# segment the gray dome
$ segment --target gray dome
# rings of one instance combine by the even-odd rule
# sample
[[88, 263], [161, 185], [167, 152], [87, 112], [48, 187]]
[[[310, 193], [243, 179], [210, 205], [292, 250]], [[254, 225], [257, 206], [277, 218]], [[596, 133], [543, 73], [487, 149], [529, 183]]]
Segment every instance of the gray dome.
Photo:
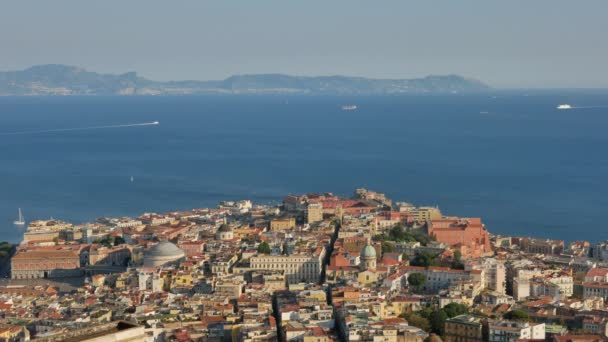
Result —
[[222, 224], [219, 228], [217, 232], [220, 233], [225, 232], [229, 232], [233, 231], [232, 227], [230, 225], [226, 224]]
[[174, 244], [168, 241], [162, 241], [153, 247], [146, 253], [145, 257], [149, 257], [153, 258], [158, 257], [183, 257], [185, 254], [183, 250], [179, 248]]

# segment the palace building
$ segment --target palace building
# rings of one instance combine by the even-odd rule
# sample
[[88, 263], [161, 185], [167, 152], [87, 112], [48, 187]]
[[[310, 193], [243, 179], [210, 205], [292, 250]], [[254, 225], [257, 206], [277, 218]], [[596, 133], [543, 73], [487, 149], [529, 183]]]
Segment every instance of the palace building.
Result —
[[25, 249], [18, 251], [11, 260], [11, 279], [17, 279], [55, 278], [79, 276], [83, 274], [82, 266], [84, 261], [81, 257], [82, 249], [78, 246], [73, 248], [61, 247]]

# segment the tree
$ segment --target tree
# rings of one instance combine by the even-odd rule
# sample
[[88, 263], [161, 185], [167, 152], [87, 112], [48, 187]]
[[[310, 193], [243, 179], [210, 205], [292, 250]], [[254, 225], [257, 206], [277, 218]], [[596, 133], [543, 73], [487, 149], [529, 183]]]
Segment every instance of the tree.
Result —
[[431, 331], [439, 335], [443, 335], [444, 333], [444, 326], [445, 322], [448, 318], [446, 313], [442, 310], [436, 310], [431, 313], [429, 321], [430, 321], [431, 327]]
[[118, 236], [116, 238], [115, 236], [114, 242], [114, 246], [116, 246], [126, 243], [126, 242], [123, 237]]
[[404, 241], [408, 238], [407, 233], [404, 228], [401, 224], [398, 224], [392, 228], [389, 232], [389, 236], [390, 240], [395, 241]]
[[450, 266], [455, 269], [464, 269], [464, 265], [461, 260], [462, 256], [461, 252], [457, 250], [454, 252], [453, 260]]
[[408, 276], [408, 284], [412, 286], [414, 290], [414, 292], [419, 293], [423, 289], [427, 279], [425, 275], [421, 273], [413, 273]]
[[270, 246], [269, 245], [266, 241], [262, 241], [264, 242], [261, 242], [257, 249], [258, 253], [266, 254], [270, 254], [271, 250]]
[[429, 266], [437, 266], [438, 264], [437, 256], [427, 251], [424, 251], [418, 254], [417, 254], [415, 258], [411, 261], [411, 265], [416, 266], [428, 267]]
[[425, 331], [429, 331], [431, 327], [430, 324], [429, 320], [416, 313], [412, 312], [410, 313], [404, 313], [400, 315], [400, 317], [404, 318], [408, 321], [408, 325], [414, 326], [419, 328]]
[[393, 243], [387, 242], [383, 242], [382, 245], [382, 253], [388, 253], [393, 252], [395, 251], [395, 247]]
[[451, 318], [459, 315], [466, 314], [467, 314], [469, 310], [467, 306], [462, 304], [456, 303], [450, 303], [443, 307], [442, 309], [446, 314], [448, 318]]
[[517, 309], [510, 311], [505, 314], [504, 317], [506, 319], [518, 321], [528, 321], [531, 319], [530, 318], [527, 312], [526, 312], [522, 310]]

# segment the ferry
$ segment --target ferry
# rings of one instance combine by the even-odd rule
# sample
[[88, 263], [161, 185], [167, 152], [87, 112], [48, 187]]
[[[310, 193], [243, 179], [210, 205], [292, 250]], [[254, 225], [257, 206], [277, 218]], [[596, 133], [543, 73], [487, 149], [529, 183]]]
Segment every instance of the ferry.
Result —
[[568, 109], [572, 109], [572, 106], [568, 104], [561, 104], [557, 106], [557, 109], [562, 110]]
[[342, 110], [349, 111], [358, 109], [357, 108], [357, 106], [355, 105], [344, 105], [346, 106], [342, 106]]

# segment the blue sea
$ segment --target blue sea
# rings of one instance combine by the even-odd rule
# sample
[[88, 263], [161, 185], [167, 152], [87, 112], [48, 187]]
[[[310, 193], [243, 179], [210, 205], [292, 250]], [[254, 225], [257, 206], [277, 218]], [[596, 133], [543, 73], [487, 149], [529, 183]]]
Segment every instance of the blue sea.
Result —
[[[417, 205], [438, 205], [445, 215], [480, 216], [492, 233], [573, 240], [582, 239], [594, 241], [608, 239], [605, 216], [608, 206], [608, 91], [508, 91], [475, 95], [375, 96], [366, 97], [294, 96], [71, 97], [0, 97], [0, 240], [20, 242], [23, 229], [12, 225], [20, 206], [28, 220], [53, 217], [75, 222], [91, 221], [102, 216], [117, 216], [214, 206], [221, 200], [251, 199], [259, 203], [277, 203], [287, 193], [330, 192], [349, 196], [355, 188], [365, 187]], [[159, 121], [159, 125], [9, 135], [5, 133], [141, 123]], [[559, 103], [570, 103], [575, 109], [555, 110]], [[355, 111], [341, 111], [341, 105], [358, 105]]]

